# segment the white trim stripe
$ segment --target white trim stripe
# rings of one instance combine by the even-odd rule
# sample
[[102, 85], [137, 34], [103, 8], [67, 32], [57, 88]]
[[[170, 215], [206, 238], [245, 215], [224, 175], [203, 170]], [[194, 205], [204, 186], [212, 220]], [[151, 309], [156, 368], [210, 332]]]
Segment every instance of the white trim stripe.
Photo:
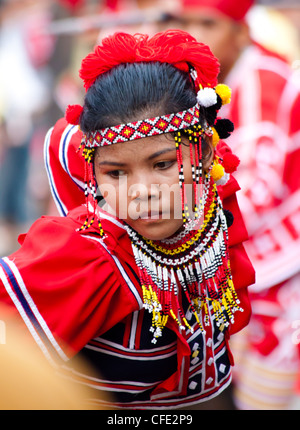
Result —
[[152, 355], [153, 351], [152, 350], [148, 350], [148, 355], [142, 356], [140, 355], [141, 351], [142, 350], [138, 350], [139, 355], [135, 354], [130, 355], [125, 355], [121, 348], [118, 348], [120, 352], [116, 351], [106, 350], [105, 348], [101, 348], [101, 346], [91, 345], [92, 344], [87, 344], [84, 348], [91, 350], [107, 355], [121, 358], [123, 360], [132, 360], [136, 362], [139, 361], [154, 361], [158, 362], [159, 360], [163, 360], [167, 358], [171, 357], [177, 354], [177, 350], [175, 348], [173, 351], [166, 353], [162, 353], [159, 355]]
[[[57, 342], [47, 324], [40, 313], [27, 289], [19, 271], [14, 263], [5, 256], [2, 261], [7, 264], [8, 270], [2, 265], [2, 276], [5, 281], [5, 286], [7, 291], [31, 333], [45, 354], [47, 347], [44, 341], [45, 347], [41, 347], [42, 338], [44, 338], [63, 361], [68, 361], [69, 359]], [[14, 286], [15, 290], [10, 286], [5, 275], [4, 270]], [[21, 293], [18, 294], [17, 287]], [[49, 358], [48, 354], [46, 353], [47, 358]]]
[[21, 303], [12, 289], [7, 279], [4, 271], [2, 267], [0, 267], [0, 278], [7, 292], [19, 313], [26, 325], [32, 336], [41, 350], [52, 365], [56, 365], [52, 359], [44, 343], [41, 339], [27, 315]]
[[45, 138], [44, 147], [44, 162], [47, 174], [51, 192], [54, 201], [59, 212], [61, 216], [65, 216], [68, 212], [67, 208], [66, 207], [62, 201], [59, 195], [58, 191], [56, 187], [54, 178], [52, 170], [50, 164], [50, 151], [49, 153], [51, 136], [53, 131], [53, 126], [48, 132]]
[[129, 343], [129, 348], [132, 350], [136, 349], [135, 348], [136, 333], [138, 324], [138, 321], [139, 311], [135, 311], [133, 314], [131, 326], [130, 332]]
[[79, 180], [71, 174], [71, 172], [69, 168], [69, 163], [68, 152], [69, 146], [73, 137], [78, 131], [78, 126], [70, 125], [68, 125], [64, 131], [61, 137], [59, 147], [59, 160], [62, 166], [66, 172], [75, 183], [84, 191], [85, 186], [84, 182]]

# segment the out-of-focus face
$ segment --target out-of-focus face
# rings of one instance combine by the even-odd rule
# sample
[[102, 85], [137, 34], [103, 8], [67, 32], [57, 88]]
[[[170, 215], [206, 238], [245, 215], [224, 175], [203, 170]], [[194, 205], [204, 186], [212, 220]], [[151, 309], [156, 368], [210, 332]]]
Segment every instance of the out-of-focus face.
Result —
[[[100, 190], [106, 202], [118, 218], [122, 219], [136, 231], [147, 239], [160, 240], [170, 237], [180, 229], [182, 225], [181, 197], [179, 183], [179, 176], [176, 151], [174, 139], [169, 135], [159, 135], [99, 148], [96, 152], [95, 159], [95, 175]], [[189, 147], [182, 145], [184, 174], [185, 184], [192, 184], [192, 177]]]
[[245, 46], [249, 43], [249, 34], [248, 27], [243, 23], [238, 23], [229, 18], [224, 15], [212, 13], [208, 11], [192, 10], [185, 10], [172, 24], [188, 32], [200, 42], [207, 44], [210, 48], [212, 52], [218, 59], [221, 65], [221, 70], [219, 78], [220, 82], [224, 80]]

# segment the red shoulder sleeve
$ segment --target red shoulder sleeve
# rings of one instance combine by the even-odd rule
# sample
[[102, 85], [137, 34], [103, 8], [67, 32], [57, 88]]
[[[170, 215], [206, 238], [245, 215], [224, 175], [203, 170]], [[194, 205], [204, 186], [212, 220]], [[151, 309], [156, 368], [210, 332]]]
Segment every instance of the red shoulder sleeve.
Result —
[[60, 215], [65, 216], [69, 211], [85, 202], [83, 177], [84, 167], [84, 159], [77, 153], [81, 140], [81, 133], [77, 126], [68, 124], [62, 117], [48, 133], [45, 140], [44, 149], [44, 160], [50, 187], [52, 195]]
[[22, 247], [9, 257], [0, 261], [0, 302], [16, 310], [34, 338], [45, 354], [52, 358], [63, 358], [70, 357], [84, 347], [90, 339], [105, 332], [141, 306], [137, 294], [116, 269], [114, 261], [107, 255], [100, 242], [83, 236], [76, 231], [76, 224], [67, 217], [44, 217], [34, 223], [26, 236], [22, 238]]

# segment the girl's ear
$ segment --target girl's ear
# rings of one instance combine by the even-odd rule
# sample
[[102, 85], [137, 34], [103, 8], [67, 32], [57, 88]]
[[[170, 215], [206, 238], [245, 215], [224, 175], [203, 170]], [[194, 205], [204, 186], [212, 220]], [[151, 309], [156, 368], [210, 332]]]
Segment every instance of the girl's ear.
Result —
[[214, 147], [212, 141], [212, 137], [207, 136], [206, 135], [204, 139], [205, 145], [202, 145], [202, 151], [203, 155], [202, 159], [203, 169], [205, 173], [208, 171], [213, 162], [214, 158]]

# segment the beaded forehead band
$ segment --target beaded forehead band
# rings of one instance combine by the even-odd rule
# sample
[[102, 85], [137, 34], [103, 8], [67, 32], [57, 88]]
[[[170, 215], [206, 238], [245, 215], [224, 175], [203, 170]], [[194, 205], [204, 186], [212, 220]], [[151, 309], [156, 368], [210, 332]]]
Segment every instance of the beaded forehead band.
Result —
[[[110, 127], [103, 129], [90, 132], [83, 135], [82, 142], [87, 148], [92, 148], [114, 144], [133, 140], [177, 131], [191, 127], [195, 125], [199, 125], [199, 119], [200, 115], [199, 110], [199, 105], [198, 103], [194, 106], [184, 111], [167, 115], [160, 116], [133, 122]], [[204, 129], [201, 128], [202, 133], [211, 136], [212, 134], [212, 128], [206, 125]]]

